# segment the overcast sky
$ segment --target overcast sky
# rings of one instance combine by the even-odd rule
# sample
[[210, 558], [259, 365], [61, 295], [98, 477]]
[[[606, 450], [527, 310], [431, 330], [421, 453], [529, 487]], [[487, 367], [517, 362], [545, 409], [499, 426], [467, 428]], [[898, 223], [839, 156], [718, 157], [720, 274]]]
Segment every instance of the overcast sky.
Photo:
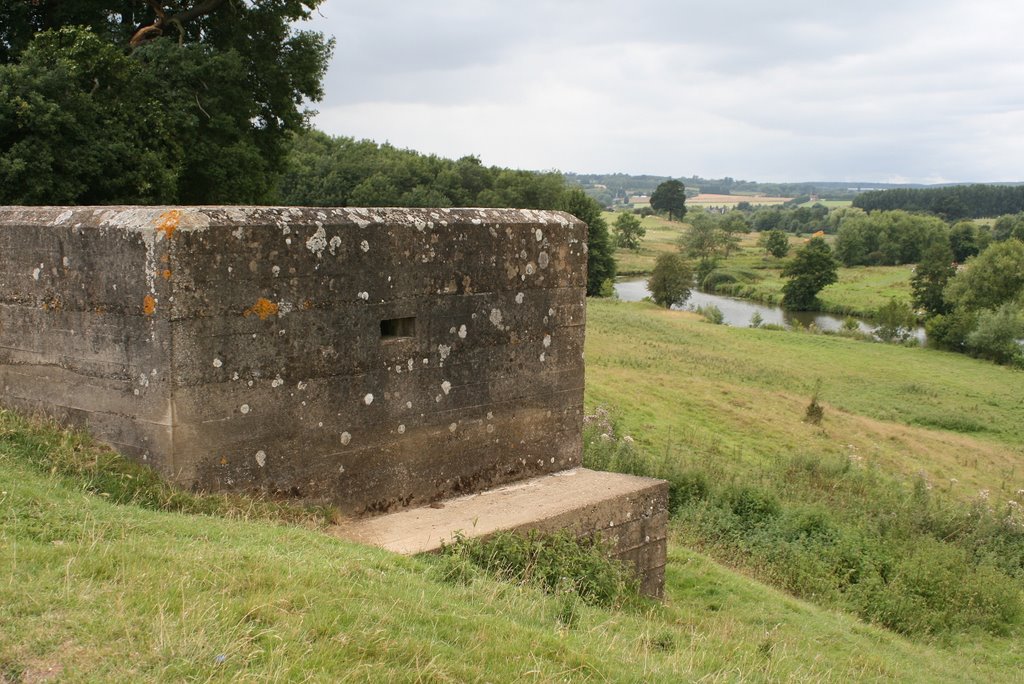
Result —
[[334, 37], [337, 42], [315, 126], [331, 134], [366, 138], [449, 157], [476, 154], [487, 164], [532, 169], [737, 178], [765, 181], [838, 180], [913, 182], [1024, 180], [1024, 3], [1019, 0], [860, 0], [856, 2], [635, 0], [628, 2], [553, 0], [391, 0], [384, 2], [325, 0], [312, 27]]

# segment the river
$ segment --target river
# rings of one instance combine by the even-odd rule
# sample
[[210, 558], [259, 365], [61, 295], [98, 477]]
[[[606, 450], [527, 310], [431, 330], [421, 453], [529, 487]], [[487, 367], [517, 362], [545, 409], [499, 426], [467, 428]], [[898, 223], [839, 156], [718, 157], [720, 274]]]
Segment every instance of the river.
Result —
[[[748, 327], [754, 314], [759, 313], [763, 323], [792, 327], [797, 322], [805, 328], [813, 324], [822, 331], [837, 331], [841, 329], [847, 317], [841, 317], [823, 312], [803, 311], [797, 312], [785, 310], [781, 307], [763, 304], [747, 300], [692, 290], [690, 296], [683, 306], [673, 308], [692, 311], [700, 307], [714, 305], [722, 311], [725, 324], [738, 327]], [[622, 279], [615, 283], [615, 292], [622, 301], [640, 301], [650, 296], [646, 279]], [[868, 321], [852, 317], [857, 321], [860, 331], [872, 333], [876, 326]], [[924, 328], [918, 327], [915, 331], [915, 336], [923, 343], [925, 339]]]

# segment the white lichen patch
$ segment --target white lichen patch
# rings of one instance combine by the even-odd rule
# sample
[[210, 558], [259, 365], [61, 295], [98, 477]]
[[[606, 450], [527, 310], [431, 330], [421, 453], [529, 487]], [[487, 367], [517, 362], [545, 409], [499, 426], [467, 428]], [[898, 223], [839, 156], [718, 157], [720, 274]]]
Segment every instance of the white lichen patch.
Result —
[[532, 275], [536, 272], [536, 268], [534, 264], [531, 262], [526, 265], [525, 270], [526, 275]]
[[538, 257], [538, 264], [541, 269], [546, 269], [549, 264], [549, 255], [545, 252], [541, 252]]
[[449, 431], [453, 433], [456, 431], [457, 427], [457, 423], [452, 422], [449, 426]]
[[364, 291], [362, 291], [357, 293], [357, 298], [361, 299], [364, 301], [368, 301], [369, 297], [369, 296], [368, 292]]
[[342, 241], [339, 236], [333, 236], [329, 242], [329, 250], [331, 255], [335, 255], [337, 248], [341, 245]]
[[222, 367], [223, 363], [221, 359], [217, 358], [214, 358], [212, 362], [213, 367], [218, 368]]
[[363, 397], [364, 404], [368, 406], [372, 404], [374, 399], [374, 397], [372, 393], [368, 393]]
[[498, 329], [503, 329], [502, 320], [502, 313], [500, 309], [495, 308], [490, 310], [489, 318], [490, 322]]
[[321, 224], [315, 232], [306, 242], [306, 247], [319, 258], [322, 254], [323, 250], [327, 247], [326, 233]]
[[465, 339], [468, 333], [467, 328], [465, 324], [461, 324], [458, 330], [458, 335], [460, 339]]
[[278, 277], [281, 271], [281, 269], [278, 265], [274, 265], [271, 270], [274, 277]]
[[37, 281], [39, 280], [43, 265], [44, 264], [40, 264], [39, 267], [33, 269], [32, 274], [32, 278]]
[[545, 334], [542, 343], [545, 348], [546, 348], [550, 347], [552, 339], [550, 334]]
[[284, 381], [280, 375], [277, 375], [274, 379], [271, 384], [272, 387], [276, 388], [284, 384]]
[[406, 428], [404, 424], [400, 424], [397, 429], [398, 433], [400, 434], [404, 434], [406, 430]]
[[407, 401], [406, 403], [406, 407], [407, 409], [411, 409], [412, 407], [412, 403], [411, 401]]
[[520, 292], [515, 296], [515, 300], [516, 304], [522, 304], [524, 300], [524, 292]]
[[537, 242], [541, 242], [543, 239], [543, 232], [539, 227], [535, 232], [535, 238]]
[[546, 354], [542, 352], [539, 357], [539, 361], [542, 363], [544, 363], [546, 359]]
[[414, 367], [414, 361], [411, 357], [407, 362], [407, 366], [409, 371], [412, 371]]
[[145, 373], [141, 373], [139, 377], [139, 384], [144, 387], [148, 387], [149, 383], [149, 377]]
[[264, 467], [266, 462], [266, 453], [262, 450], [258, 450], [255, 455], [255, 460], [259, 467]]
[[449, 355], [451, 351], [451, 347], [447, 345], [439, 344], [438, 347], [438, 351], [440, 356], [440, 360], [442, 364]]
[[444, 380], [441, 384], [441, 388], [445, 395], [448, 395], [451, 389], [451, 384], [448, 380]]
[[62, 260], [62, 264], [64, 268], [68, 268], [70, 264], [70, 262], [69, 257], [63, 255]]
[[66, 210], [56, 217], [53, 224], [55, 226], [63, 224], [71, 218], [74, 213], [70, 210]]
[[[352, 437], [349, 432], [345, 431], [340, 436], [340, 441], [342, 445], [346, 445], [350, 444]], [[342, 471], [343, 473], [343, 468]]]
[[361, 241], [360, 245], [360, 249], [365, 253], [369, 252], [370, 248], [369, 242], [365, 239]]
[[249, 405], [247, 404], [242, 404], [240, 407], [240, 411], [244, 416], [244, 414], [248, 414], [251, 410]]

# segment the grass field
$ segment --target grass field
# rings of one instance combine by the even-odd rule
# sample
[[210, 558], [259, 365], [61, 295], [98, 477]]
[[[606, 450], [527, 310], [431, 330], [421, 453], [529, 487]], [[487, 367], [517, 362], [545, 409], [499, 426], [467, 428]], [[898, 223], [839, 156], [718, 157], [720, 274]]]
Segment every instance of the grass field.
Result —
[[[324, 535], [325, 514], [173, 492], [129, 468], [116, 468], [109, 455], [80, 438], [0, 412], [0, 681], [140, 681], [169, 680], [474, 681], [1019, 681], [1024, 644], [1019, 627], [1003, 635], [969, 631], [912, 640], [784, 593], [749, 578], [758, 573], [738, 556], [739, 573], [679, 544], [693, 533], [677, 518], [672, 527], [665, 603], [611, 609], [588, 606], [480, 576], [451, 580], [443, 558], [401, 558]], [[995, 508], [1024, 488], [1024, 403], [1019, 372], [952, 354], [815, 335], [709, 325], [692, 314], [612, 301], [588, 302], [586, 405], [611, 409], [619, 429], [651, 456], [710, 467], [724, 480], [757, 483], [785, 459], [849, 460], [869, 474], [925, 483], [950, 500], [973, 501], [984, 488]], [[825, 416], [818, 426], [803, 422], [806, 404], [818, 386]]]
[[[655, 216], [649, 216], [642, 219], [642, 225], [647, 231], [640, 250], [635, 252], [631, 250], [617, 249], [615, 253], [619, 275], [640, 275], [649, 274], [653, 268], [658, 255], [664, 252], [670, 252], [678, 249], [679, 239], [686, 225], [685, 223], [671, 221]], [[604, 211], [603, 216], [608, 224], [611, 231], [618, 213]]]
[[[838, 282], [823, 289], [818, 297], [824, 311], [837, 314], [871, 317], [878, 308], [892, 298], [911, 301], [910, 279], [913, 273], [911, 265], [898, 266], [869, 266], [848, 268], [840, 267]], [[739, 282], [720, 286], [716, 292], [774, 304], [781, 303], [783, 282], [781, 271], [786, 259], [777, 259], [766, 254], [756, 245], [758, 234], [750, 233], [742, 237], [740, 249], [722, 262], [721, 268], [747, 277], [741, 277]], [[803, 245], [803, 239], [790, 237], [791, 253]]]
[[[893, 472], [912, 477], [921, 473], [938, 484], [957, 479], [957, 487], [972, 496], [984, 488], [1007, 498], [1024, 487], [1024, 403], [1020, 372], [951, 353], [862, 342], [837, 337], [710, 325], [695, 314], [664, 310], [649, 304], [591, 300], [588, 310], [588, 406], [610, 405], [620, 416], [623, 428], [651, 453], [675, 452], [745, 466], [788, 455], [805, 453], [844, 456], [855, 453]], [[824, 430], [802, 423], [803, 412], [817, 383], [831, 418]]]
[[[876, 266], [839, 269], [839, 282], [823, 289], [819, 296], [823, 310], [830, 313], [871, 318], [879, 307], [892, 298], [911, 301], [910, 279], [912, 275], [912, 265], [898, 266]], [[734, 275], [737, 282], [720, 284], [715, 288], [717, 293], [750, 299], [771, 304], [781, 304], [784, 280], [780, 274], [787, 258], [779, 259], [766, 254], [757, 244], [760, 234], [752, 232], [742, 236], [739, 248], [721, 262], [719, 268]], [[686, 223], [672, 223], [656, 217], [649, 217], [643, 220], [648, 232], [639, 252], [619, 248], [615, 253], [620, 276], [649, 275], [659, 253], [677, 250], [680, 236], [688, 228]], [[791, 253], [804, 244], [804, 239], [790, 236]], [[604, 213], [610, 226], [615, 214]], [[834, 242], [834, 236], [825, 236], [829, 242]]]
[[90, 450], [56, 431], [31, 426], [9, 414], [0, 414], [0, 674], [4, 681], [65, 681], [272, 680], [440, 682], [486, 681], [845, 681], [876, 679], [907, 681], [1013, 681], [1012, 663], [994, 656], [991, 645], [961, 647], [914, 642], [775, 591], [674, 544], [670, 550], [665, 603], [620, 609], [572, 605], [572, 619], [566, 623], [566, 599], [481, 577], [446, 582], [441, 558], [408, 559], [342, 542], [311, 529], [266, 521], [173, 513], [116, 503], [88, 491], [90, 481], [52, 473], [31, 465], [41, 451]]

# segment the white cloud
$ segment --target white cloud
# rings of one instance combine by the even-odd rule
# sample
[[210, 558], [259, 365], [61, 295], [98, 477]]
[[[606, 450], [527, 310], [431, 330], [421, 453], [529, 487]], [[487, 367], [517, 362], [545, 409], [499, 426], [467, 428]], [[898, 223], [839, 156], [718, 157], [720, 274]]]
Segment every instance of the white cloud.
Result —
[[1017, 180], [1023, 143], [1024, 95], [1017, 84], [1024, 62], [1024, 50], [1017, 38], [1024, 26], [1024, 8], [1009, 0], [891, 0], [828, 5], [794, 0], [769, 3], [639, 1], [633, 4], [539, 0], [511, 2], [393, 2], [377, 5], [327, 0], [314, 27], [336, 37], [338, 44], [316, 125], [332, 134], [365, 137], [444, 156], [480, 155], [485, 163], [526, 168], [717, 176], [770, 180], [887, 180], [892, 179]]

